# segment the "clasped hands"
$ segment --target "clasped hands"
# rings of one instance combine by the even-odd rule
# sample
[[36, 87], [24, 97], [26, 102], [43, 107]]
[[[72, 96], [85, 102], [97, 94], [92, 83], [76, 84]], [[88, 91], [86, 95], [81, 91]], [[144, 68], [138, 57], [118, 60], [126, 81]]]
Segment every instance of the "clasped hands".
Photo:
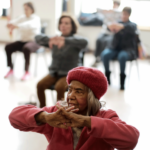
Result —
[[123, 29], [124, 27], [125, 26], [119, 23], [113, 23], [109, 25], [108, 24], [108, 29], [112, 32], [116, 33]]
[[90, 116], [86, 116], [73, 113], [78, 111], [78, 109], [74, 109], [74, 106], [64, 109], [66, 108], [57, 106], [58, 110], [56, 112], [50, 113], [45, 112], [41, 112], [35, 116], [35, 119], [37, 123], [46, 123], [53, 127], [61, 128], [66, 129], [68, 129], [68, 127], [85, 127], [85, 126], [89, 128], [91, 128], [91, 118]]
[[7, 29], [8, 27], [10, 31], [15, 30], [13, 29], [18, 28], [16, 25], [9, 23], [7, 25]]
[[53, 46], [53, 45], [57, 46], [59, 50], [60, 49], [65, 45], [65, 38], [61, 36], [56, 36], [51, 38], [50, 38], [49, 42], [49, 46], [52, 50]]

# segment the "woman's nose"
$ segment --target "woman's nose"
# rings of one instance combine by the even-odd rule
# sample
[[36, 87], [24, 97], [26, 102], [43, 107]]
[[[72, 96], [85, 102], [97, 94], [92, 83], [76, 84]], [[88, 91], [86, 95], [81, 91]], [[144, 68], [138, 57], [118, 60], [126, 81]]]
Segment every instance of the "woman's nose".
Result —
[[72, 92], [68, 93], [68, 98], [71, 99], [75, 98], [75, 96], [74, 91], [70, 91]]

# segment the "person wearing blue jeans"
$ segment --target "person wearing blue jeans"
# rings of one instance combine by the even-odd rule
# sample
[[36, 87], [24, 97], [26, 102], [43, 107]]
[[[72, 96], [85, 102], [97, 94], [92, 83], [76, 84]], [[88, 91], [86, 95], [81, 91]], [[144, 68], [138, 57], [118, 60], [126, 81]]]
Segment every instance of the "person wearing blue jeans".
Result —
[[110, 60], [116, 59], [119, 61], [120, 67], [120, 89], [123, 90], [124, 90], [124, 85], [126, 76], [125, 73], [126, 61], [135, 59], [138, 57], [137, 48], [137, 43], [136, 39], [137, 35], [137, 28], [135, 23], [130, 22], [129, 18], [131, 13], [131, 8], [129, 7], [125, 7], [122, 12], [122, 21], [118, 23], [114, 23], [109, 25], [108, 28], [108, 30], [114, 33], [114, 37], [113, 38], [110, 46], [104, 50], [101, 54], [101, 58], [103, 62], [105, 69], [105, 74], [107, 78], [109, 85], [110, 83], [110, 75], [109, 64]]
[[[117, 60], [119, 61], [120, 67], [120, 73], [125, 75], [125, 71], [126, 61], [129, 60], [130, 60], [130, 56], [128, 54], [125, 50], [117, 51], [109, 49], [105, 49], [102, 53], [101, 56], [101, 58], [103, 62], [105, 68], [105, 72], [107, 73], [105, 73], [107, 77], [110, 76], [109, 64], [110, 60], [118, 59]], [[110, 84], [110, 78], [106, 78], [108, 79], [108, 83]]]

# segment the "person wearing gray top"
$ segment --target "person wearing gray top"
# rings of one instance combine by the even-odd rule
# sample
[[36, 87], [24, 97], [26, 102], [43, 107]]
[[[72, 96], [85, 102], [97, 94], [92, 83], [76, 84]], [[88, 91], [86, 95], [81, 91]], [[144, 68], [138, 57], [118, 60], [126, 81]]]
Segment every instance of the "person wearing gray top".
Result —
[[37, 94], [40, 102], [40, 106], [41, 108], [45, 106], [46, 106], [45, 100], [46, 101], [44, 92], [45, 90], [50, 88], [50, 86], [55, 85], [55, 89], [57, 92], [57, 100], [62, 100], [67, 87], [66, 78], [68, 71], [72, 69], [73, 68], [78, 66], [79, 53], [82, 49], [86, 47], [87, 43], [87, 40], [81, 37], [73, 35], [77, 32], [77, 26], [75, 22], [71, 16], [67, 15], [60, 16], [58, 28], [61, 32], [62, 34], [61, 36], [49, 37], [45, 35], [39, 35], [35, 37], [37, 43], [44, 46], [50, 47], [51, 50], [52, 48], [52, 62], [50, 67], [49, 68], [49, 74], [37, 83]]

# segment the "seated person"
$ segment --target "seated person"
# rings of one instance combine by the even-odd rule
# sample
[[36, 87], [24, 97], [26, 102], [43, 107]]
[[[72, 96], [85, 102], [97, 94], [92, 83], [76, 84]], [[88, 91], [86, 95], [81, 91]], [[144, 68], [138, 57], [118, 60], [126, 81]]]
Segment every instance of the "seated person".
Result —
[[104, 95], [107, 90], [108, 83], [106, 78], [102, 72], [96, 69], [85, 67], [78, 67], [73, 69], [68, 73], [67, 78], [68, 88], [67, 101], [68, 107], [66, 108], [58, 106], [46, 107], [41, 109], [36, 107], [32, 105], [25, 105], [17, 107], [10, 113], [9, 118], [11, 125], [15, 128], [26, 132], [30, 131], [40, 133], [45, 135], [49, 143], [47, 150], [61, 150], [70, 150], [74, 149], [79, 150], [114, 150], [115, 148], [121, 150], [129, 150], [134, 149], [138, 141], [139, 136], [139, 132], [136, 128], [132, 126], [127, 124], [119, 118], [115, 111], [111, 110], [106, 110], [102, 109], [102, 105], [99, 101], [102, 96]]
[[96, 67], [97, 65], [97, 64], [100, 60], [100, 55], [103, 50], [108, 46], [109, 46], [113, 38], [113, 33], [107, 30], [107, 26], [113, 22], [117, 22], [121, 20], [121, 13], [118, 9], [120, 5], [120, 1], [118, 0], [113, 0], [113, 9], [111, 10], [106, 10], [98, 9], [98, 13], [102, 14], [104, 17], [104, 23], [102, 27], [102, 30], [99, 36], [96, 41], [96, 45], [95, 54], [96, 59], [93, 65], [91, 66]]
[[5, 49], [7, 58], [7, 64], [10, 68], [9, 72], [5, 75], [5, 78], [7, 78], [12, 75], [13, 75], [13, 65], [12, 61], [11, 56], [13, 52], [19, 51], [23, 52], [25, 60], [25, 73], [22, 78], [21, 80], [25, 80], [28, 79], [29, 75], [30, 54], [32, 52], [34, 52], [38, 50], [40, 46], [36, 43], [34, 41], [35, 36], [38, 34], [40, 34], [41, 27], [40, 18], [34, 14], [34, 8], [32, 3], [30, 2], [24, 4], [24, 9], [25, 15], [23, 15], [18, 18], [11, 21], [7, 24], [7, 26], [10, 31], [10, 36], [12, 35], [12, 31], [15, 29], [18, 29], [19, 37], [20, 38], [19, 41], [14, 42], [7, 45], [6, 45]]
[[136, 34], [137, 28], [136, 24], [131, 22], [129, 19], [129, 18], [131, 14], [131, 8], [129, 7], [125, 7], [122, 12], [122, 20], [121, 22], [109, 25], [108, 28], [111, 32], [115, 33], [114, 37], [111, 44], [110, 48], [106, 48], [102, 53], [101, 56], [105, 69], [105, 73], [107, 77], [109, 83], [110, 85], [110, 74], [109, 65], [109, 61], [117, 58], [120, 64], [120, 89], [123, 90], [124, 90], [124, 84], [126, 75], [125, 74], [125, 69], [126, 61], [129, 60], [136, 59], [137, 57], [137, 51], [136, 46], [137, 48]]
[[66, 82], [66, 77], [69, 70], [73, 68], [78, 66], [79, 53], [82, 49], [86, 47], [87, 44], [87, 40], [81, 37], [75, 36], [74, 35], [77, 31], [77, 26], [75, 22], [70, 15], [64, 15], [60, 17], [59, 22], [58, 29], [61, 31], [62, 35], [60, 36], [50, 37], [43, 35], [36, 36], [36, 40], [38, 44], [46, 46], [50, 45], [49, 46], [52, 50], [52, 63], [49, 69], [49, 74], [42, 79], [42, 80], [38, 82], [37, 87], [37, 92], [40, 103], [40, 107], [42, 107], [46, 106], [45, 100], [46, 102], [44, 90], [45, 92], [45, 90], [50, 88], [50, 86], [55, 85], [55, 89], [57, 92], [57, 100], [60, 100], [64, 98], [64, 94], [66, 90], [67, 83]]

